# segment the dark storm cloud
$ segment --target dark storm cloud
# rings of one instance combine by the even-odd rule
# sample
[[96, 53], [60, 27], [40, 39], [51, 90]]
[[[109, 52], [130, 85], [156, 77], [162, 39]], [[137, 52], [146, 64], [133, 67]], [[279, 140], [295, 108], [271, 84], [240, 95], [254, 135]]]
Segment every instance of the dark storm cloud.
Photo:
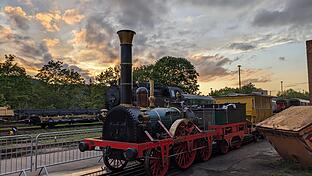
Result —
[[279, 57], [278, 60], [283, 61], [287, 60], [284, 58], [286, 57]]
[[92, 17], [88, 18], [86, 28], [86, 42], [90, 43], [91, 44], [96, 44], [109, 43], [109, 42], [111, 39], [111, 35], [115, 33], [110, 24], [104, 21], [104, 18], [100, 16], [90, 16]]
[[134, 38], [135, 42], [135, 45], [140, 45], [138, 46], [145, 45], [146, 41], [147, 43], [148, 38], [144, 35], [139, 35], [135, 36], [135, 40]]
[[232, 60], [223, 56], [217, 55], [213, 55], [215, 56], [198, 56], [191, 58], [191, 61], [195, 66], [200, 76], [200, 80], [203, 81], [207, 81], [212, 80], [217, 78], [215, 77], [221, 77], [233, 74], [234, 72], [229, 70], [226, 68], [224, 68], [225, 65], [233, 63], [232, 62]]
[[53, 59], [53, 58], [51, 54], [50, 55], [49, 50], [45, 42], [43, 42], [39, 44], [39, 48], [42, 54], [44, 64], [49, 63], [47, 62]]
[[24, 10], [20, 7], [17, 7], [7, 6], [5, 7], [4, 8], [4, 12], [7, 16], [9, 20], [12, 25], [13, 26], [23, 30], [28, 30], [29, 28], [29, 21], [27, 15]]
[[17, 27], [24, 30], [28, 30], [29, 28], [28, 21], [24, 18], [15, 14], [11, 15], [9, 15], [10, 19], [12, 20], [16, 27]]
[[150, 28], [154, 27], [156, 23], [160, 23], [162, 19], [162, 17], [166, 15], [168, 10], [168, 7], [166, 3], [166, 0], [148, 0], [150, 1], [142, 0], [129, 1], [127, 0], [114, 0], [112, 5], [116, 5], [120, 9], [116, 9], [118, 14], [117, 17], [118, 22], [122, 25], [122, 26], [127, 27], [134, 29], [146, 28]]
[[232, 43], [227, 47], [231, 49], [246, 51], [249, 50], [256, 48], [256, 46], [252, 44], [248, 43]]
[[229, 64], [233, 61], [229, 60], [231, 59], [225, 58], [224, 57], [220, 59], [216, 64], [216, 66], [222, 66], [226, 64]]
[[309, 23], [311, 24], [312, 23], [311, 19], [312, 13], [312, 1], [310, 0], [288, 0], [284, 9], [282, 10], [269, 11], [267, 10], [262, 10], [257, 13], [253, 21], [253, 25], [258, 26], [264, 26], [262, 27], [270, 26], [291, 25], [304, 25]]
[[[24, 36], [16, 34], [11, 38], [13, 38], [12, 43], [16, 44], [17, 48], [18, 48], [17, 52], [23, 57], [36, 58], [42, 58], [42, 63], [44, 64], [48, 62], [48, 61], [52, 59], [52, 56], [49, 51], [47, 47], [45, 42], [37, 43], [32, 40], [29, 36]], [[33, 66], [37, 66], [39, 65], [35, 65]]]
[[191, 0], [193, 1], [187, 0], [178, 0], [175, 2], [179, 3], [184, 2], [182, 3], [187, 3], [194, 6], [207, 7], [215, 7], [226, 8], [240, 8], [252, 5], [259, 1], [255, 0]]
[[85, 70], [75, 65], [71, 65], [64, 63], [63, 66], [65, 68], [69, 68], [67, 69], [73, 70], [77, 72], [88, 82], [91, 77], [88, 75], [91, 75], [89, 71], [87, 70]]
[[108, 56], [108, 59], [113, 59], [117, 57], [117, 54], [116, 47], [113, 46], [111, 42], [112, 42], [115, 32], [111, 24], [107, 22], [103, 16], [92, 16], [87, 19], [86, 30], [86, 36], [85, 40], [87, 43], [89, 48], [94, 49], [96, 49], [104, 54]]
[[242, 80], [242, 84], [245, 85], [249, 84], [250, 83], [254, 83], [252, 84], [257, 83], [264, 83], [272, 81], [271, 80], [271, 79], [267, 77], [263, 77], [261, 78], [253, 78]]
[[26, 42], [20, 41], [16, 43], [20, 48], [20, 52], [25, 54], [26, 56], [31, 57], [37, 57], [42, 55], [41, 51], [37, 48], [39, 46], [35, 46], [28, 43]]

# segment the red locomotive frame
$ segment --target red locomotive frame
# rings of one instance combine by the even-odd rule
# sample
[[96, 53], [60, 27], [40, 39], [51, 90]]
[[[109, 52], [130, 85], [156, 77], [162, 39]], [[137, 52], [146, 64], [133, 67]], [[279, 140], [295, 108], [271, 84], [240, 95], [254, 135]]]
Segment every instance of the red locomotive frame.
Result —
[[[101, 149], [109, 147], [111, 149], [118, 149], [126, 152], [130, 150], [137, 153], [131, 155], [135, 160], [143, 159], [145, 168], [149, 175], [166, 175], [169, 168], [170, 162], [169, 158], [174, 157], [174, 161], [179, 169], [185, 169], [191, 166], [195, 158], [206, 161], [210, 158], [212, 151], [212, 145], [213, 141], [217, 142], [220, 152], [224, 154], [228, 152], [230, 148], [238, 148], [240, 147], [245, 136], [251, 133], [250, 129], [247, 126], [247, 122], [236, 123], [221, 125], [215, 125], [209, 126], [208, 131], [201, 131], [197, 126], [187, 119], [178, 119], [172, 126], [170, 130], [166, 129], [160, 121], [158, 121], [167, 133], [169, 138], [159, 140], [155, 140], [150, 136], [148, 132], [145, 132], [151, 141], [142, 143], [134, 143], [95, 139], [84, 139], [83, 142], [85, 147], [84, 150], [93, 150], [97, 147], [101, 148]], [[112, 161], [117, 163], [120, 161]]]

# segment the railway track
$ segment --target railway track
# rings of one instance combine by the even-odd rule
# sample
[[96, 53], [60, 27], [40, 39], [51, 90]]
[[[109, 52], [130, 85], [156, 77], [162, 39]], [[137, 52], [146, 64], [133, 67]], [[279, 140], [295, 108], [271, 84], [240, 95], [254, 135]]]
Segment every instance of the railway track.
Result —
[[[28, 126], [30, 125], [19, 126], [17, 127], [18, 131], [18, 134], [29, 134], [46, 132], [51, 131], [57, 131], [60, 129], [72, 128], [79, 127], [84, 127], [99, 126], [103, 124], [100, 122], [94, 122], [92, 123], [80, 123], [65, 125], [59, 125], [55, 126], [52, 128], [43, 128], [40, 126]], [[0, 136], [3, 136], [8, 135], [8, 134], [11, 129], [10, 127], [5, 126], [1, 126], [0, 129]]]
[[[104, 170], [100, 170], [89, 173], [80, 176], [143, 176], [147, 175], [144, 168], [143, 164], [135, 164], [137, 165], [132, 165], [127, 167], [123, 170], [118, 172], [112, 172]], [[182, 172], [181, 171], [177, 169], [172, 167], [168, 172], [167, 175], [170, 176], [175, 176]]]
[[[141, 164], [133, 164], [129, 166], [127, 166], [124, 170], [117, 172], [113, 172], [101, 169], [102, 170], [91, 172], [80, 176], [143, 176], [147, 175], [144, 168], [143, 164], [139, 163]], [[167, 174], [169, 176], [175, 176], [181, 173], [181, 170], [180, 170], [173, 166], [172, 165]], [[243, 141], [243, 144], [247, 144], [253, 141], [254, 140], [252, 136], [246, 136]], [[212, 150], [212, 157], [214, 157], [218, 156], [218, 152], [217, 147], [214, 143]], [[197, 161], [193, 164], [196, 165]]]

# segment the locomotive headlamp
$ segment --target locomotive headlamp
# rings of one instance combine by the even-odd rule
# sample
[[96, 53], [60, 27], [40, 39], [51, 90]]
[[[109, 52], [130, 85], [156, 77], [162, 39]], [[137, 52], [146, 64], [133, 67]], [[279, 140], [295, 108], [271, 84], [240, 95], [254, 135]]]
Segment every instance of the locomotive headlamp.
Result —
[[124, 157], [129, 160], [133, 160], [136, 159], [136, 158], [138, 154], [137, 150], [132, 148], [128, 148], [125, 152], [124, 150]]
[[89, 149], [89, 145], [88, 144], [84, 142], [80, 142], [79, 145], [79, 150], [82, 152], [88, 151]]

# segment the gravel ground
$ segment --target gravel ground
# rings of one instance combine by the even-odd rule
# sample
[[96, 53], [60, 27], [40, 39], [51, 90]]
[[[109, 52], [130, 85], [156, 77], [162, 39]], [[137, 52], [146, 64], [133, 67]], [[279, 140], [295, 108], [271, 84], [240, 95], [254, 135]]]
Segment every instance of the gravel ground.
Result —
[[[231, 151], [225, 155], [219, 155], [215, 156], [208, 161], [203, 163], [194, 163], [192, 167], [185, 171], [177, 172], [175, 174], [171, 174], [171, 176], [233, 176], [312, 176], [312, 170], [306, 170], [302, 169], [298, 166], [292, 163], [284, 161], [276, 152], [270, 144], [266, 141], [260, 141], [262, 142], [253, 143], [243, 146], [239, 149]], [[97, 162], [98, 158], [90, 160], [72, 163], [66, 165], [62, 165], [48, 168], [49, 172], [49, 175], [56, 176], [77, 176], [83, 173], [89, 173], [93, 171], [99, 170], [102, 164]]]
[[182, 176], [203, 176], [207, 175], [212, 176], [273, 176], [312, 176], [312, 170], [301, 169], [300, 167], [293, 163], [287, 162], [282, 159], [277, 153], [271, 145], [266, 141], [262, 141], [257, 143], [252, 143], [241, 147], [240, 149], [234, 150], [225, 155], [219, 155], [212, 158], [208, 161], [204, 163], [199, 163], [195, 164], [189, 169], [177, 175]]

